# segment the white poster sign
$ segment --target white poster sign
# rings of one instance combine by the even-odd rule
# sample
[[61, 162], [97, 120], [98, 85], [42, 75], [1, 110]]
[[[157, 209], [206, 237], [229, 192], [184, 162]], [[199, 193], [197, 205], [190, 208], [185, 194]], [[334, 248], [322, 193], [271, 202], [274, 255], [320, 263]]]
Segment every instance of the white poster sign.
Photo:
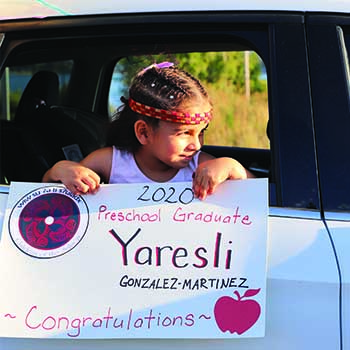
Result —
[[267, 179], [252, 179], [241, 181], [228, 181], [219, 186], [216, 192], [203, 201], [193, 198], [191, 183], [103, 185], [96, 195], [75, 196], [60, 184], [15, 183], [11, 185], [0, 244], [0, 337], [69, 338], [209, 338], [263, 337], [265, 330], [266, 259], [267, 233]]

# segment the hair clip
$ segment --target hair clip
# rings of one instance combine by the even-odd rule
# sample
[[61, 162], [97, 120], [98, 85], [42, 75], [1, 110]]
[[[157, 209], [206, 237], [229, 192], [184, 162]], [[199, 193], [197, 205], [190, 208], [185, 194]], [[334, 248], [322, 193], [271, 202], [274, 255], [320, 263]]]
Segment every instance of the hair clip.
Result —
[[159, 64], [155, 63], [143, 69], [142, 72], [144, 72], [152, 68], [160, 68], [158, 69], [167, 68], [174, 66], [174, 63], [165, 61], [160, 63]]
[[174, 65], [174, 63], [170, 62], [165, 62], [167, 61], [160, 63], [159, 64], [155, 64], [156, 67], [159, 68], [168, 68]]

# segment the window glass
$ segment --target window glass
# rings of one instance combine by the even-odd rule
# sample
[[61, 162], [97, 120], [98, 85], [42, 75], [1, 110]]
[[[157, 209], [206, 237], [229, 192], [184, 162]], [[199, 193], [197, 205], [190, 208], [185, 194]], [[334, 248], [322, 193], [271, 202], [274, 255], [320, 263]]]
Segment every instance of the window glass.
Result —
[[73, 65], [73, 61], [67, 60], [69, 61], [62, 61], [20, 66], [10, 67], [5, 68], [4, 74], [2, 76], [0, 82], [0, 120], [13, 120], [19, 100], [26, 86], [30, 79], [36, 72], [43, 71], [51, 71], [56, 73], [59, 78], [59, 99], [63, 100], [69, 81]]
[[231, 146], [242, 147], [269, 149], [269, 141], [266, 131], [268, 116], [267, 80], [265, 67], [262, 61], [256, 53], [252, 51], [225, 52], [198, 52], [170, 55], [127, 57], [118, 61], [115, 67], [109, 93], [109, 112], [111, 118], [115, 111], [121, 104], [120, 96], [127, 97], [129, 85], [133, 76], [141, 69], [155, 62], [170, 61], [175, 63], [198, 78], [207, 89], [214, 106], [214, 117], [206, 133], [205, 143], [209, 145]]
[[[318, 110], [317, 120], [315, 117], [315, 123], [318, 146], [318, 155], [319, 173], [322, 195], [323, 207], [329, 218], [329, 212], [350, 212], [350, 188], [348, 184], [348, 174], [350, 170], [350, 164], [347, 160], [348, 151], [350, 146], [349, 134], [350, 124], [350, 107], [349, 103], [350, 99], [350, 31], [348, 26], [342, 27], [336, 26], [336, 37], [327, 36], [328, 41], [322, 46], [317, 48], [317, 57], [323, 57], [319, 62], [318, 71], [323, 73], [317, 79], [318, 86], [323, 86], [319, 90], [315, 100], [319, 106]], [[330, 50], [330, 40], [334, 40], [334, 49]], [[340, 46], [336, 46], [335, 40], [338, 40]]]

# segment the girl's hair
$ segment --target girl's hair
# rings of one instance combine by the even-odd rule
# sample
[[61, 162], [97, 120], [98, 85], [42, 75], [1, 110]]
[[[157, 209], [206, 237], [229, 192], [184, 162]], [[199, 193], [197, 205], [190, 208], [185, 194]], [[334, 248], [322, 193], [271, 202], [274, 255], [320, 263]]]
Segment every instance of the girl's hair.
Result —
[[[168, 111], [184, 111], [194, 103], [201, 104], [206, 103], [211, 105], [206, 91], [200, 81], [187, 72], [173, 65], [161, 69], [161, 64], [155, 64], [138, 73], [133, 80], [129, 90], [129, 97], [133, 100], [137, 102], [151, 107]], [[134, 131], [134, 125], [137, 120], [143, 119], [155, 129], [159, 123], [159, 119], [143, 115], [135, 112], [130, 108], [126, 99], [122, 98], [123, 105], [117, 112], [107, 134], [107, 145], [132, 152], [136, 151], [140, 146]]]

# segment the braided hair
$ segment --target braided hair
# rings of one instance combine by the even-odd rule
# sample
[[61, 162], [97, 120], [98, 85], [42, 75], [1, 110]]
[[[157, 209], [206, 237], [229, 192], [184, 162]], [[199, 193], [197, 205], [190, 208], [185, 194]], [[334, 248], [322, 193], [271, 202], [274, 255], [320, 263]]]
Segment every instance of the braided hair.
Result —
[[[168, 67], [162, 68], [155, 64], [139, 72], [133, 80], [129, 89], [129, 97], [138, 102], [159, 109], [170, 111], [184, 111], [195, 103], [210, 103], [208, 95], [205, 89], [198, 79], [187, 72], [173, 65]], [[137, 120], [142, 119], [155, 129], [159, 126], [159, 119], [149, 117], [135, 112], [129, 107], [127, 99], [121, 98], [124, 105], [116, 114], [114, 119], [110, 126], [107, 136], [107, 145], [132, 152], [134, 152], [141, 146], [134, 132], [134, 125]]]

